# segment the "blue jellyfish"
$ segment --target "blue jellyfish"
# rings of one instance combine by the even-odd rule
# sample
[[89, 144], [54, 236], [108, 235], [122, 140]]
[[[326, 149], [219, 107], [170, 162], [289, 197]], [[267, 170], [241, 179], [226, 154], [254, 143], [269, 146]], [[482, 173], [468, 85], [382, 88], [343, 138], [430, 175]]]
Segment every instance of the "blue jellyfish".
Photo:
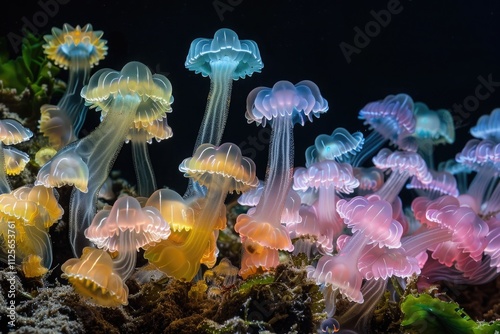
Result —
[[57, 107], [65, 112], [73, 128], [73, 132], [76, 138], [85, 120], [87, 109], [80, 95], [81, 89], [88, 83], [90, 75], [90, 69], [97, 64], [104, 58], [107, 53], [106, 40], [102, 39], [103, 31], [93, 31], [92, 25], [86, 24], [83, 28], [78, 25], [75, 28], [68, 24], [64, 24], [62, 30], [58, 28], [52, 28], [52, 35], [45, 35], [44, 38], [47, 43], [44, 47], [47, 57], [57, 65], [65, 69], [69, 69], [69, 80], [67, 90], [59, 102]]
[[451, 144], [455, 141], [455, 130], [452, 116], [449, 111], [444, 109], [435, 110], [430, 110], [426, 104], [421, 102], [416, 102], [414, 105], [414, 113], [416, 120], [416, 124], [415, 131], [413, 135], [416, 138], [418, 146], [418, 152], [422, 157], [430, 169], [434, 169], [434, 163], [433, 154], [435, 145], [448, 143]]
[[484, 115], [480, 117], [476, 125], [470, 129], [472, 135], [477, 138], [484, 139], [488, 139], [498, 143], [500, 142], [500, 108], [496, 108], [488, 115]]
[[359, 152], [363, 146], [364, 138], [360, 131], [350, 134], [345, 128], [336, 128], [331, 135], [321, 134], [316, 137], [315, 144], [306, 149], [306, 167], [309, 167], [313, 163], [325, 160], [334, 160], [338, 162], [350, 162], [351, 158]]
[[[263, 65], [257, 44], [251, 40], [240, 40], [235, 32], [231, 29], [223, 28], [215, 32], [213, 39], [197, 38], [191, 44], [185, 64], [186, 68], [205, 77], [210, 77], [210, 89], [205, 112], [195, 145], [194, 150], [203, 143], [209, 143], [216, 146], [220, 145], [223, 132], [226, 123], [230, 102], [230, 97], [232, 86], [232, 81], [244, 78], [262, 70]], [[185, 197], [202, 196], [204, 192], [203, 188], [190, 179]]]
[[415, 132], [416, 121], [413, 113], [414, 105], [412, 98], [406, 94], [400, 94], [396, 95], [389, 95], [382, 100], [369, 103], [359, 111], [359, 118], [364, 120], [364, 123], [369, 125], [374, 130], [366, 137], [364, 145], [360, 153], [356, 155], [352, 163], [353, 167], [359, 167], [372, 155], [379, 149], [388, 142], [398, 146], [403, 149], [408, 149], [404, 146], [411, 146], [411, 141], [406, 140]]
[[457, 187], [460, 194], [465, 193], [468, 188], [468, 175], [474, 171], [471, 168], [464, 164], [459, 163], [455, 159], [451, 159], [446, 161], [441, 162], [438, 166], [438, 171], [443, 171], [448, 172], [456, 177], [457, 183]]
[[208, 143], [218, 146], [220, 143], [227, 117], [232, 85], [232, 81], [250, 76], [255, 72], [260, 72], [263, 66], [257, 44], [251, 40], [240, 40], [235, 32], [229, 29], [219, 29], [215, 34], [213, 39], [197, 38], [191, 44], [185, 64], [186, 68], [205, 77], [210, 77], [210, 90], [205, 113], [195, 146], [195, 150], [201, 143]]

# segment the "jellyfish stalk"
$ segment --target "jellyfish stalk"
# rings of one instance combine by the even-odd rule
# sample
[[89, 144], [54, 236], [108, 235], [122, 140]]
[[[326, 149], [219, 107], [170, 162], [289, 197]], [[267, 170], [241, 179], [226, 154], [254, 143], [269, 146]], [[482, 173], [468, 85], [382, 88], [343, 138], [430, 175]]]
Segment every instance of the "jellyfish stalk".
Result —
[[[135, 112], [141, 101], [140, 96], [129, 95], [121, 97], [118, 95], [115, 99], [112, 107], [103, 121], [91, 134], [79, 141], [75, 148], [77, 153], [88, 166], [89, 176], [88, 191], [84, 192], [74, 189], [71, 196], [70, 207], [70, 240], [73, 247], [73, 251], [75, 255], [80, 254], [84, 247], [89, 246], [89, 242], [83, 232], [91, 223], [96, 211], [97, 197], [100, 188], [105, 182], [116, 156], [123, 144], [126, 136], [133, 121], [135, 116]], [[114, 131], [108, 131], [111, 127]]]
[[0, 141], [0, 194], [3, 194], [8, 193], [11, 191], [11, 187], [8, 180], [6, 173], [5, 166], [5, 156], [3, 146], [3, 145]]
[[291, 118], [281, 117], [274, 120], [271, 135], [271, 140], [269, 152], [269, 160], [265, 185], [269, 185], [264, 188], [262, 196], [259, 201], [260, 205], [257, 205], [253, 217], [259, 221], [258, 217], [265, 215], [267, 221], [280, 221], [282, 212], [291, 186], [292, 176], [293, 152], [293, 125]]
[[70, 122], [73, 136], [68, 136], [76, 139], [84, 123], [87, 111], [87, 107], [84, 100], [80, 95], [82, 88], [88, 84], [90, 75], [91, 68], [98, 64], [107, 54], [107, 41], [101, 38], [104, 32], [98, 30], [94, 31], [91, 24], [87, 24], [82, 27], [78, 25], [74, 27], [66, 23], [61, 29], [57, 28], [52, 28], [52, 34], [44, 36], [46, 43], [43, 47], [48, 58], [57, 65], [65, 69], [69, 69], [69, 79], [66, 92], [58, 103], [57, 107], [62, 110]]
[[85, 101], [80, 95], [80, 91], [89, 81], [91, 67], [88, 60], [88, 52], [77, 48], [70, 53], [69, 76], [68, 85], [68, 89], [64, 94], [57, 106], [62, 110], [64, 110], [73, 125], [73, 132], [77, 137], [84, 123], [87, 109], [85, 105]]
[[161, 75], [152, 75], [147, 66], [138, 62], [130, 62], [124, 66], [120, 72], [109, 69], [102, 69], [96, 72], [91, 78], [88, 85], [83, 88], [81, 94], [89, 105], [103, 111], [104, 116], [99, 126], [89, 135], [63, 148], [46, 164], [39, 170], [36, 183], [49, 187], [60, 186], [65, 184], [76, 185], [71, 197], [70, 208], [70, 239], [75, 256], [78, 256], [89, 242], [85, 237], [83, 232], [91, 223], [96, 211], [97, 198], [99, 190], [106, 180], [113, 163], [135, 122], [137, 115], [145, 114], [152, 109], [163, 115], [166, 110], [171, 110], [170, 105], [173, 100], [171, 93], [171, 85], [167, 78]]
[[222, 208], [224, 211], [224, 200], [227, 193], [235, 191], [239, 193], [257, 185], [258, 181], [255, 175], [255, 165], [252, 160], [242, 157], [240, 149], [234, 144], [225, 143], [218, 147], [208, 144], [202, 144], [195, 152], [193, 157], [185, 159], [178, 168], [186, 175], [194, 179], [207, 189], [201, 210], [195, 217], [195, 225], [187, 232], [181, 233], [147, 249], [144, 256], [160, 270], [173, 277], [189, 281], [193, 279], [199, 269], [202, 258], [207, 250], [211, 251], [214, 231], [218, 228], [217, 224]]
[[217, 71], [213, 71], [210, 76], [210, 89], [207, 101], [206, 109], [195, 145], [196, 148], [203, 143], [210, 143], [214, 145], [219, 145], [221, 141], [228, 114], [233, 78], [233, 74], [239, 62], [223, 60], [215, 62], [211, 65], [217, 68]]
[[[240, 40], [237, 34], [231, 29], [223, 28], [215, 32], [213, 39], [197, 38], [191, 44], [185, 64], [186, 68], [201, 74], [205, 77], [210, 76], [210, 90], [207, 101], [206, 110], [194, 148], [194, 152], [202, 144], [206, 143], [218, 146], [221, 141], [227, 119], [233, 80], [237, 80], [261, 71], [263, 65], [257, 44], [251, 40]], [[184, 198], [203, 197], [205, 190], [190, 178]]]
[[137, 179], [137, 193], [141, 196], [147, 197], [151, 195], [157, 188], [154, 171], [148, 150], [147, 135], [147, 131], [136, 129], [131, 130], [134, 131], [134, 138], [131, 142], [132, 154], [135, 172]]
[[[224, 202], [226, 195], [225, 189], [228, 189], [229, 181], [222, 181], [222, 184], [211, 189], [207, 186], [206, 200], [206, 204], [196, 219], [197, 224], [199, 224], [197, 228], [191, 230], [180, 244], [174, 240], [166, 240], [162, 249], [162, 254], [170, 259], [162, 262], [160, 269], [168, 275], [180, 279], [191, 281], [199, 271], [202, 257], [209, 245], [210, 238], [214, 231], [213, 223], [217, 221], [217, 217]], [[155, 251], [145, 253], [145, 257], [152, 261], [149, 256]]]

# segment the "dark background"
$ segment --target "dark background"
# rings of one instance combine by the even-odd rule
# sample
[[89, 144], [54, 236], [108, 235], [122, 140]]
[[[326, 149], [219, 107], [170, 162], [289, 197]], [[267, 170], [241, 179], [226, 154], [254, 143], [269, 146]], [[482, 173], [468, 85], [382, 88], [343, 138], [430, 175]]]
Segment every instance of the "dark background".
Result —
[[[167, 75], [173, 86], [175, 101], [168, 121], [174, 132], [174, 138], [149, 146], [159, 186], [170, 186], [183, 193], [187, 182], [177, 168], [181, 160], [191, 155], [204, 111], [210, 80], [185, 69], [184, 63], [191, 41], [198, 37], [211, 38], [217, 29], [225, 27], [235, 30], [241, 39], [251, 39], [257, 42], [264, 64], [263, 72], [234, 83], [229, 117], [223, 141], [231, 141], [247, 149], [252, 147], [243, 145], [249, 136], [256, 136], [259, 129], [253, 124], [247, 125], [244, 115], [246, 95], [256, 86], [271, 86], [278, 80], [298, 81], [308, 79], [316, 83], [329, 103], [331, 110], [312, 123], [295, 127], [295, 165], [304, 165], [304, 151], [319, 133], [330, 133], [340, 125], [351, 131], [361, 130], [367, 133], [366, 127], [357, 119], [358, 111], [368, 102], [381, 99], [390, 94], [407, 93], [416, 101], [426, 102], [432, 109], [449, 109], [474, 95], [480, 76], [500, 82], [499, 47], [500, 5], [493, 1], [418, 1], [414, 0], [388, 1], [292, 1], [279, 0], [137, 1], [95, 1], [59, 0], [57, 9], [44, 16], [42, 4], [53, 3], [57, 0], [43, 0], [27, 4], [18, 1], [10, 4], [16, 8], [1, 11], [0, 27], [2, 35], [19, 34], [26, 21], [47, 18], [46, 22], [38, 21], [37, 33], [48, 34], [53, 26], [61, 28], [65, 22], [75, 26], [91, 23], [95, 30], [102, 30], [109, 46], [108, 55], [97, 68], [108, 67], [119, 70], [129, 61], [136, 60], [145, 63], [153, 71]], [[458, 123], [457, 141], [454, 145], [439, 148], [437, 161], [453, 157], [470, 137], [468, 130], [481, 114], [489, 113], [500, 104], [500, 92], [494, 92], [466, 117], [454, 114]], [[375, 30], [373, 13], [386, 9], [392, 5], [397, 6], [398, 14], [392, 14], [389, 23], [378, 32], [373, 29], [373, 37], [347, 62], [339, 46], [343, 42], [355, 46], [356, 27], [364, 31], [367, 24]], [[125, 145], [114, 168], [122, 171], [131, 182], [135, 182], [130, 162], [130, 147]], [[264, 178], [267, 153], [266, 149], [254, 151], [259, 177]], [[88, 131], [92, 130], [98, 118], [97, 113], [91, 112], [86, 125]]]

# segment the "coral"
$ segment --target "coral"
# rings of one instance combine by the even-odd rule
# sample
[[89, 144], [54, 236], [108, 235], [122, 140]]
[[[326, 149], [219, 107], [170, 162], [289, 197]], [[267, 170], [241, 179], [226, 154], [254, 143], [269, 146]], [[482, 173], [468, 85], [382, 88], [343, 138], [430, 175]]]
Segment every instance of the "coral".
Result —
[[416, 120], [415, 133], [412, 135], [417, 138], [418, 151], [422, 156], [429, 168], [434, 168], [434, 160], [433, 153], [435, 145], [447, 143], [452, 144], [455, 140], [455, 127], [453, 123], [453, 117], [449, 111], [445, 109], [440, 109], [436, 111], [429, 109], [425, 103], [419, 102], [414, 103], [414, 112]]
[[47, 139], [52, 149], [58, 150], [69, 144], [77, 139], [74, 133], [72, 124], [69, 122], [71, 121], [65, 112], [56, 106], [45, 104], [40, 109], [41, 117], [39, 123], [39, 130]]
[[34, 162], [40, 167], [47, 163], [57, 152], [56, 150], [51, 147], [44, 147], [39, 150], [36, 153], [34, 158]]
[[[277, 333], [285, 333], [293, 330], [300, 333], [310, 333], [314, 331], [317, 321], [324, 318], [322, 297], [318, 287], [306, 278], [306, 271], [285, 265], [281, 265], [276, 268], [276, 272], [272, 275], [267, 274], [249, 280], [240, 286], [238, 292], [231, 294], [219, 307], [212, 321], [206, 321], [202, 324], [201, 328], [210, 333], [220, 333], [229, 332], [233, 333], [239, 331], [248, 332], [265, 329]], [[238, 315], [240, 319], [232, 318], [231, 315]], [[243, 310], [239, 307], [243, 305]]]
[[[65, 334], [81, 334], [86, 333], [82, 320], [77, 316], [77, 309], [67, 304], [68, 296], [71, 296], [71, 288], [67, 286], [61, 286], [57, 287], [40, 289], [35, 297], [26, 300], [26, 297], [16, 298], [16, 301], [24, 301], [16, 307], [16, 332], [21, 333], [36, 333], [47, 334], [57, 332]], [[5, 308], [6, 303], [0, 299], [0, 314], [4, 317], [7, 313]], [[24, 291], [22, 285], [16, 286], [20, 293]], [[2, 282], [5, 278], [3, 271], [0, 275]], [[1, 296], [7, 295], [3, 290]]]

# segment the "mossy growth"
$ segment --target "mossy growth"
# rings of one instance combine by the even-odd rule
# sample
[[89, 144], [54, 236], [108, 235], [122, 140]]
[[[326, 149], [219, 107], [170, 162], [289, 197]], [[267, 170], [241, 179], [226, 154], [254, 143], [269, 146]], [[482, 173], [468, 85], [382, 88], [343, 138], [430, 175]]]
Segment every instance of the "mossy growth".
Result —
[[500, 322], [489, 323], [477, 322], [473, 320], [461, 309], [457, 303], [444, 301], [425, 293], [418, 295], [409, 295], [401, 302], [401, 309], [404, 315], [401, 325], [405, 332], [412, 333], [449, 333], [457, 334], [480, 333], [497, 333], [500, 329]]
[[222, 298], [218, 311], [212, 321], [204, 321], [199, 329], [208, 333], [256, 333], [264, 331], [275, 333], [295, 332], [300, 333], [314, 333], [319, 323], [327, 317], [323, 312], [325, 306], [322, 294], [314, 281], [308, 280], [306, 270], [283, 264], [278, 266], [274, 272], [255, 276], [248, 279], [237, 288]]
[[372, 325], [376, 328], [383, 328], [390, 332], [396, 332], [399, 327], [401, 312], [399, 305], [392, 297], [391, 292], [386, 291], [376, 307], [373, 312]]
[[0, 103], [3, 103], [11, 113], [17, 113], [20, 117], [28, 119], [27, 125], [31, 128], [35, 126], [40, 116], [40, 106], [50, 102], [52, 95], [57, 91], [62, 93], [64, 85], [55, 79], [60, 69], [52, 64], [45, 56], [43, 46], [45, 43], [44, 39], [28, 32], [22, 40], [21, 55], [11, 59], [8, 50], [8, 43], [6, 38], [0, 38]]
[[269, 284], [274, 282], [274, 275], [267, 273], [264, 274], [255, 276], [248, 279], [243, 283], [240, 286], [238, 291], [241, 293], [245, 294], [249, 293], [251, 289], [260, 285], [262, 285]]

